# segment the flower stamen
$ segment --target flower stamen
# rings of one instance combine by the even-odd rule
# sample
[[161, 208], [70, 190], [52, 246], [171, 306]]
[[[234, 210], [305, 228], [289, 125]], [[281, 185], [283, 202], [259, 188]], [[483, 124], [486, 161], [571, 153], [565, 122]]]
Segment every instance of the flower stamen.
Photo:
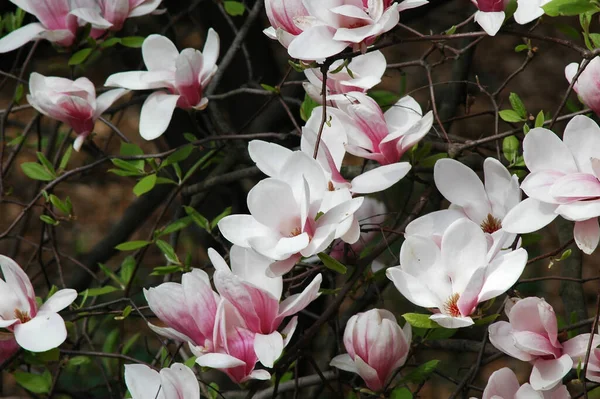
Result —
[[502, 228], [502, 224], [500, 219], [496, 218], [490, 214], [488, 214], [486, 218], [481, 224], [480, 226], [483, 232], [491, 234], [501, 229]]
[[17, 318], [21, 323], [25, 323], [31, 320], [31, 318], [28, 312], [26, 311], [22, 311], [19, 309], [15, 309], [14, 312], [15, 318]]
[[461, 314], [459, 309], [457, 305], [457, 303], [460, 297], [460, 293], [455, 293], [450, 296], [444, 305], [444, 310], [446, 314], [451, 316], [454, 317], [461, 317]]

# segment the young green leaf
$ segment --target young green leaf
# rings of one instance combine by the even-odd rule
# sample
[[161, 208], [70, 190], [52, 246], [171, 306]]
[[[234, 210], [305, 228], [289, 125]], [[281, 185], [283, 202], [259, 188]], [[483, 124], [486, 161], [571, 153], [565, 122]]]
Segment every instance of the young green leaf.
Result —
[[120, 251], [127, 251], [136, 250], [140, 248], [142, 248], [150, 244], [152, 242], [147, 241], [143, 241], [139, 240], [140, 241], [133, 241], [125, 242], [116, 246], [115, 249], [119, 250]]
[[82, 64], [90, 55], [93, 50], [92, 48], [86, 48], [76, 52], [76, 53], [72, 55], [68, 62], [68, 66], [73, 66]]
[[229, 15], [234, 16], [238, 16], [243, 15], [245, 11], [245, 7], [244, 4], [238, 1], [224, 1], [224, 6], [225, 10]]
[[26, 175], [31, 178], [35, 180], [50, 181], [54, 180], [55, 176], [49, 172], [46, 168], [40, 164], [33, 162], [27, 162], [21, 164], [21, 168]]
[[509, 100], [512, 107], [515, 112], [523, 119], [527, 117], [527, 112], [525, 106], [523, 102], [518, 95], [518, 94], [511, 92], [509, 96]]
[[521, 122], [525, 121], [525, 118], [520, 116], [518, 113], [513, 110], [503, 110], [499, 112], [499, 115], [501, 119], [507, 122]]
[[133, 189], [133, 193], [138, 197], [150, 191], [155, 187], [157, 180], [157, 174], [151, 174], [143, 178], [135, 185]]
[[137, 36], [131, 36], [129, 37], [125, 37], [120, 39], [120, 44], [126, 47], [133, 48], [141, 48], [143, 43], [145, 39], [145, 37]]
[[430, 315], [424, 314], [411, 313], [407, 313], [402, 316], [411, 326], [421, 328], [429, 328], [427, 329], [441, 328], [441, 326], [434, 321], [430, 319]]
[[329, 255], [322, 252], [317, 254], [319, 258], [323, 263], [325, 267], [338, 273], [342, 274], [346, 274], [347, 270], [346, 266], [345, 266], [341, 263]]

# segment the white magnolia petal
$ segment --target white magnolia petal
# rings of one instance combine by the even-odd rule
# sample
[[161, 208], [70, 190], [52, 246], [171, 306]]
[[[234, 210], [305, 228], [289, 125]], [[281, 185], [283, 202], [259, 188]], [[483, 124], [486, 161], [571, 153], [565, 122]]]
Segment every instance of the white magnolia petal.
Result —
[[140, 135], [147, 140], [153, 140], [161, 136], [167, 129], [169, 125], [178, 100], [180, 96], [167, 94], [161, 91], [153, 93], [147, 98], [142, 107], [140, 117]]

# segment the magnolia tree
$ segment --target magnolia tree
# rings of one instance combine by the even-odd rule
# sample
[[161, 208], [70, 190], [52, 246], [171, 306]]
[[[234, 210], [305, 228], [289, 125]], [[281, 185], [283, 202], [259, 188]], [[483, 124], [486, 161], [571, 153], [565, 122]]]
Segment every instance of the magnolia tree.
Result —
[[600, 240], [600, 34], [596, 33], [600, 3], [588, 0], [273, 0], [220, 1], [116, 0], [11, 0], [0, 6], [0, 235], [0, 388], [2, 397], [178, 399], [215, 398], [591, 398], [600, 396], [600, 292], [596, 250]]

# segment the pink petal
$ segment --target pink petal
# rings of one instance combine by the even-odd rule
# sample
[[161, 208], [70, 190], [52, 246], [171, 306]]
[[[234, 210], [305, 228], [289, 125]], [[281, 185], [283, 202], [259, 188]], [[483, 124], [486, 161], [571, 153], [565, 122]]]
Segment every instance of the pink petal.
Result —
[[510, 368], [504, 367], [492, 373], [488, 380], [486, 387], [483, 393], [482, 399], [492, 399], [496, 397], [503, 398], [513, 398], [519, 389], [520, 386], [515, 374]]
[[530, 385], [536, 390], [547, 390], [553, 387], [559, 383], [565, 375], [569, 372], [572, 367], [573, 363], [572, 359], [566, 354], [558, 359], [543, 360], [539, 359], [535, 361], [530, 378]]
[[6, 35], [0, 39], [0, 53], [6, 53], [12, 51], [37, 38], [40, 33], [46, 31], [46, 29], [42, 24], [38, 23], [31, 23], [20, 28]]
[[321, 25], [312, 27], [306, 30], [296, 37], [291, 43], [288, 48], [288, 52], [290, 57], [308, 61], [313, 60], [320, 60], [339, 53], [349, 46], [347, 42], [334, 40], [335, 30], [330, 27]]
[[596, 249], [600, 240], [600, 227], [597, 218], [592, 218], [587, 220], [575, 222], [574, 230], [573, 232], [576, 244], [583, 252], [589, 255]]

